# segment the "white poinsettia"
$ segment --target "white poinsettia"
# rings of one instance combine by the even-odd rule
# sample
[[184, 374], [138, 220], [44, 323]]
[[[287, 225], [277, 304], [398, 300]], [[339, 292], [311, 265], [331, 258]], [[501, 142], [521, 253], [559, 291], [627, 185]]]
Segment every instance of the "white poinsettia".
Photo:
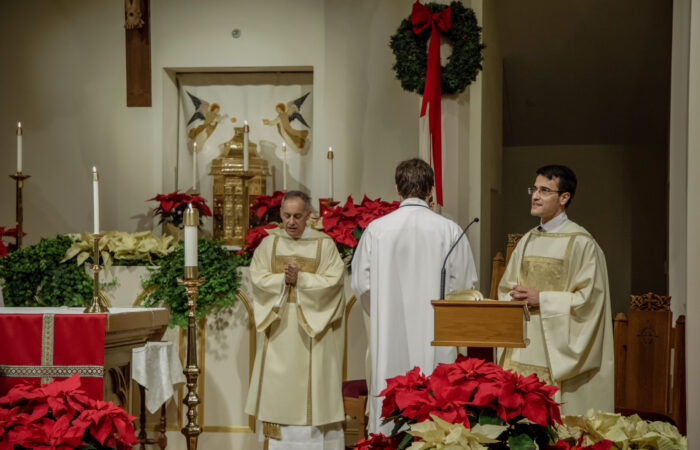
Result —
[[[108, 271], [115, 259], [153, 263], [153, 257], [159, 258], [166, 256], [174, 250], [176, 244], [172, 236], [157, 237], [150, 231], [131, 233], [116, 231], [104, 232], [99, 242], [99, 249], [102, 262]], [[79, 234], [69, 234], [73, 242], [62, 262], [75, 258], [78, 265], [82, 264], [93, 255], [94, 238], [91, 233], [84, 232]]]
[[567, 416], [562, 418], [563, 425], [557, 426], [557, 433], [561, 439], [577, 441], [581, 440], [579, 445], [586, 446], [592, 445], [604, 439], [612, 441], [617, 449], [624, 450], [635, 448], [647, 448], [663, 450], [682, 450], [687, 449], [687, 439], [681, 435], [676, 427], [666, 422], [650, 422], [642, 420], [638, 415], [623, 416], [619, 414], [599, 412], [595, 413], [590, 409], [586, 415], [578, 416]]
[[480, 450], [487, 449], [486, 444], [499, 442], [496, 438], [506, 430], [506, 426], [494, 425], [476, 425], [470, 430], [460, 423], [454, 424], [443, 420], [436, 416], [431, 414], [432, 419], [412, 425], [408, 433], [421, 439], [412, 443], [408, 450], [459, 450], [463, 449], [474, 450]]

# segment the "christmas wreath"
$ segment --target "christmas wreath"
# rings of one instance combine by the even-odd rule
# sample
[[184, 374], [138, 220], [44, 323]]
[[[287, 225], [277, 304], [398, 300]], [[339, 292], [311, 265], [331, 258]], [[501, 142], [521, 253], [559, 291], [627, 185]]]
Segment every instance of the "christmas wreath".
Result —
[[[451, 27], [441, 34], [452, 44], [452, 53], [446, 65], [442, 67], [440, 75], [443, 94], [456, 94], [462, 92], [469, 84], [475, 80], [478, 73], [482, 68], [482, 51], [484, 47], [480, 40], [481, 27], [479, 27], [473, 9], [465, 8], [459, 1], [453, 1], [450, 5], [431, 3], [424, 4], [432, 14], [438, 14], [449, 7], [451, 11]], [[418, 34], [414, 33], [414, 27], [410, 16], [402, 21], [395, 34], [390, 38], [390, 46], [396, 58], [393, 68], [403, 88], [408, 91], [423, 94], [425, 86], [428, 61], [428, 41], [431, 35], [431, 30], [428, 26]]]

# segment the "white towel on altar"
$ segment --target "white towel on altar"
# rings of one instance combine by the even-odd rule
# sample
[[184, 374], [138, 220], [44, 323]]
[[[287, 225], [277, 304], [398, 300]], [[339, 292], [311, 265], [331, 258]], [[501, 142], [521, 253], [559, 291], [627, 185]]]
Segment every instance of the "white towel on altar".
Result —
[[146, 408], [150, 413], [154, 413], [167, 401], [171, 398], [178, 387], [186, 382], [182, 367], [176, 351], [171, 342], [147, 342], [146, 346], [132, 349], [132, 379], [145, 388], [145, 399]]

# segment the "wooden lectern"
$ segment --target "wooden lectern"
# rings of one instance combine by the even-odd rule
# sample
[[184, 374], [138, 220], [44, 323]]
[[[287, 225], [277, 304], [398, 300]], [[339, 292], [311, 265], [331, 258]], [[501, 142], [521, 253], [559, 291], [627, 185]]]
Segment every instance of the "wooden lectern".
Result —
[[525, 301], [500, 301], [486, 299], [482, 300], [435, 300], [431, 301], [434, 311], [434, 339], [431, 343], [432, 346], [500, 347], [524, 347], [528, 344], [526, 326], [529, 316]]

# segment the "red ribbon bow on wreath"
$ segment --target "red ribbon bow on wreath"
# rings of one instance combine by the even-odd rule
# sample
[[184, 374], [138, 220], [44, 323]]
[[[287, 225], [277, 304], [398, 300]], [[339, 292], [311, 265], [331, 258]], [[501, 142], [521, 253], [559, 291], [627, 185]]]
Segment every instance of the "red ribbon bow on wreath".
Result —
[[441, 73], [440, 50], [440, 33], [448, 30], [452, 27], [451, 10], [449, 6], [438, 13], [432, 13], [428, 7], [416, 1], [413, 5], [411, 19], [414, 34], [419, 34], [431, 26], [431, 35], [427, 58], [427, 71], [420, 117], [425, 116], [427, 104], [430, 103], [429, 118], [429, 128], [431, 136], [432, 156], [435, 174], [436, 195], [438, 204], [443, 205], [441, 150]]

